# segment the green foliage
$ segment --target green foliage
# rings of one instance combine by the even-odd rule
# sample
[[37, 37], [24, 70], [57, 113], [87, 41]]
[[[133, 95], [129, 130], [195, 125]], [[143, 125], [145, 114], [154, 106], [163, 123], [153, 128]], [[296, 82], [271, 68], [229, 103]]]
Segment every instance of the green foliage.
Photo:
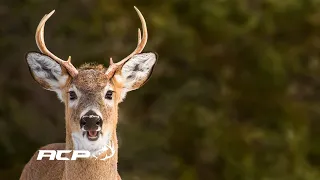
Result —
[[213, 0], [129, 1], [103, 0], [93, 1], [83, 0], [53, 1], [37, 0], [12, 0], [0, 3], [0, 97], [0, 179], [17, 179], [24, 165], [38, 148], [49, 143], [64, 141], [64, 118], [63, 106], [57, 99], [54, 94], [41, 89], [32, 79], [24, 59], [24, 53], [37, 50], [34, 39], [35, 28], [44, 14], [56, 8], [56, 13], [46, 24], [46, 41], [51, 50], [60, 57], [64, 58], [71, 55], [76, 66], [86, 62], [107, 63], [110, 56], [116, 61], [130, 53], [136, 44], [136, 32], [140, 24], [133, 8], [135, 4], [145, 16], [149, 30], [149, 40], [145, 51], [156, 51], [159, 55], [159, 60], [152, 77], [145, 86], [139, 90], [129, 93], [124, 103], [120, 105], [120, 119], [118, 135], [120, 140], [119, 167], [121, 176], [126, 180], [162, 180], [167, 179], [190, 180], [320, 180], [320, 140], [320, 120], [320, 83], [317, 79], [320, 75], [320, 0]]

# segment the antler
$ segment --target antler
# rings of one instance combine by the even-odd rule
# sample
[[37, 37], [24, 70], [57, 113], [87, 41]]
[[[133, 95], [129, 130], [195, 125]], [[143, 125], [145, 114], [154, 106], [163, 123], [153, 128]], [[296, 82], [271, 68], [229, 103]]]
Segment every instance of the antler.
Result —
[[141, 37], [141, 32], [139, 27], [138, 30], [138, 43], [136, 49], [129, 55], [120, 61], [116, 63], [113, 63], [112, 58], [110, 58], [110, 65], [106, 72], [107, 78], [111, 78], [116, 70], [120, 67], [132, 57], [137, 54], [142, 52], [147, 42], [148, 36], [147, 28], [145, 20], [141, 12], [134, 6], [135, 9], [139, 17], [142, 24], [142, 33], [143, 31], [142, 38]]
[[56, 56], [48, 50], [45, 44], [44, 37], [44, 27], [46, 22], [52, 15], [55, 11], [55, 9], [48, 14], [45, 15], [40, 22], [37, 28], [35, 36], [36, 42], [37, 45], [40, 51], [50, 57], [64, 67], [65, 67], [69, 74], [73, 77], [75, 77], [78, 73], [77, 69], [71, 64], [71, 57], [70, 55], [67, 61], [63, 60]]

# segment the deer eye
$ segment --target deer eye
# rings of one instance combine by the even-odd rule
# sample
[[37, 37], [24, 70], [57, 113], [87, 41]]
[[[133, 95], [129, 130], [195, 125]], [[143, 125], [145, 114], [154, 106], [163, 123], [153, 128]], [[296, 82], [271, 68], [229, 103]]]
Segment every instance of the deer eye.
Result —
[[77, 98], [77, 96], [75, 92], [73, 91], [69, 91], [69, 99], [72, 100], [76, 100]]
[[105, 95], [105, 99], [112, 100], [113, 91], [109, 90], [108, 90]]

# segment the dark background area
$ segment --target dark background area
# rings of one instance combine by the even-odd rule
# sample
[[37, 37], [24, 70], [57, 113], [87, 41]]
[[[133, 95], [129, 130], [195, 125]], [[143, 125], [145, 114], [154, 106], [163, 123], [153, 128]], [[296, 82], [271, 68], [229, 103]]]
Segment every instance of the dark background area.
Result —
[[64, 105], [57, 99], [55, 93], [43, 90], [31, 77], [24, 57], [27, 51], [38, 51], [34, 38], [35, 30], [43, 15], [56, 8], [56, 12], [47, 23], [45, 37], [47, 45], [52, 52], [65, 60], [71, 54], [74, 64], [78, 67], [85, 62], [96, 62], [108, 65], [109, 56], [117, 61], [129, 54], [136, 47], [137, 29], [141, 26], [133, 6], [137, 6], [146, 18], [150, 38], [144, 51], [156, 51], [159, 55], [159, 61], [150, 80], [141, 89], [129, 93], [125, 101], [120, 105], [118, 135], [120, 143], [119, 156], [119, 172], [124, 180], [320, 180], [320, 95], [320, 0], [172, 0], [168, 1], [152, 0], [145, 1], [119, 0], [0, 0], [0, 175], [0, 179], [7, 180], [18, 179], [23, 167], [37, 149], [49, 143], [64, 142]]

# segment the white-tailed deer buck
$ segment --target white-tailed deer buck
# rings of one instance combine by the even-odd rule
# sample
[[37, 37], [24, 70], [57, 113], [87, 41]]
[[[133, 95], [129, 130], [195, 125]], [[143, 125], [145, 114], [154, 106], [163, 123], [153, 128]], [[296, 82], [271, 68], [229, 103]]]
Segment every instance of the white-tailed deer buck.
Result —
[[51, 91], [55, 91], [60, 99], [65, 105], [66, 143], [51, 144], [41, 148], [41, 150], [86, 150], [100, 158], [105, 157], [106, 154], [111, 153], [105, 148], [108, 144], [116, 150], [114, 155], [105, 161], [93, 158], [84, 158], [66, 161], [48, 160], [48, 158], [41, 160], [37, 160], [38, 151], [26, 165], [21, 175], [20, 179], [25, 180], [46, 180], [57, 179], [80, 180], [86, 179], [99, 180], [112, 180], [121, 179], [117, 171], [118, 155], [118, 146], [116, 130], [118, 119], [118, 104], [122, 102], [128, 92], [139, 88], [147, 81], [151, 74], [157, 59], [157, 55], [151, 52], [147, 53], [141, 53], [147, 42], [148, 35], [145, 20], [140, 11], [135, 7], [142, 24], [142, 34], [138, 28], [138, 44], [135, 50], [125, 58], [117, 63], [113, 63], [111, 58], [109, 68], [106, 68], [102, 65], [94, 65], [86, 64], [77, 69], [71, 64], [71, 57], [66, 61], [59, 58], [49, 51], [45, 45], [44, 36], [44, 27], [46, 22], [54, 12], [54, 11], [44, 16], [37, 27], [35, 38], [38, 47], [42, 53], [34, 52], [29, 52], [26, 56], [26, 60], [33, 78], [44, 88]]

